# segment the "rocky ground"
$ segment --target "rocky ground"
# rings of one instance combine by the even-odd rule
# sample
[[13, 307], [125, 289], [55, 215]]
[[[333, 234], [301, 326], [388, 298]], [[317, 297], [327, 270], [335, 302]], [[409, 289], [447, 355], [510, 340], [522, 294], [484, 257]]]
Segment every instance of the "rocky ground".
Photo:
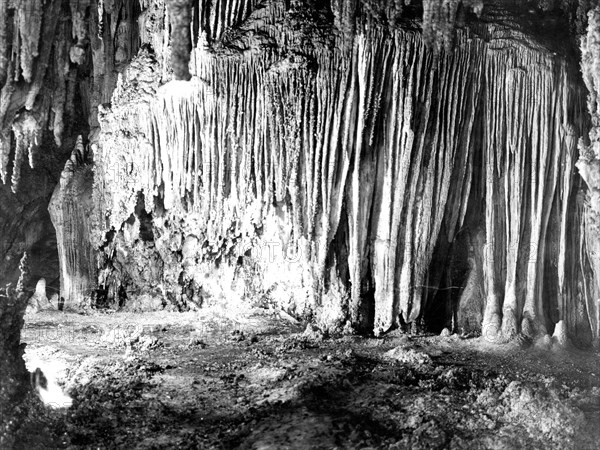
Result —
[[94, 448], [159, 449], [166, 448], [313, 449], [560, 448], [597, 448], [600, 437], [600, 354], [555, 347], [546, 348], [488, 345], [479, 337], [389, 335], [379, 339], [350, 336], [325, 336], [273, 311], [258, 309], [238, 317], [224, 311], [134, 314], [98, 312], [86, 315], [50, 312], [27, 315], [22, 341], [27, 342], [26, 359], [30, 372], [41, 366], [50, 379], [54, 376], [73, 402], [70, 408], [50, 409], [35, 400], [19, 438], [20, 448]]

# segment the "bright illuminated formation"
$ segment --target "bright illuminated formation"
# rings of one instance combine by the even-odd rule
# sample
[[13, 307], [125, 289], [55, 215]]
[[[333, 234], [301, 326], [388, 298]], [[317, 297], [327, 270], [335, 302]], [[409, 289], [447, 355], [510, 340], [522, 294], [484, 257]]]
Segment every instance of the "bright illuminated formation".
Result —
[[[594, 252], [595, 127], [582, 145], [581, 174], [590, 188], [587, 202], [574, 169], [579, 138], [586, 135], [585, 87], [579, 78], [572, 34], [586, 30], [588, 3], [535, 1], [512, 6], [492, 1], [341, 1], [326, 2], [145, 0], [138, 2], [81, 1], [62, 8], [60, 1], [0, 4], [0, 173], [16, 192], [43, 168], [55, 176], [65, 167], [49, 208], [57, 231], [61, 287], [67, 306], [101, 303], [138, 309], [185, 308], [224, 302], [269, 301], [298, 317], [312, 318], [325, 330], [346, 327], [379, 333], [398, 327], [480, 331], [494, 341], [536, 337], [556, 329], [583, 343], [598, 338], [599, 315], [595, 298], [597, 262]], [[592, 94], [588, 109], [595, 118], [596, 16], [593, 11], [583, 49], [584, 82]], [[533, 33], [528, 25], [537, 10], [543, 27]], [[31, 17], [31, 33], [24, 35], [26, 17]]]
[[[582, 89], [576, 89], [576, 75], [563, 58], [516, 31], [490, 25], [458, 32], [452, 50], [427, 50], [419, 33], [396, 29], [389, 35], [376, 25], [359, 31], [349, 49], [331, 37], [313, 43], [309, 53], [281, 57], [275, 52], [248, 47], [242, 52], [211, 54], [199, 47], [192, 54], [193, 81], [160, 87], [143, 59], [134, 61], [114, 94], [112, 110], [103, 112], [96, 165], [102, 173], [94, 192], [100, 218], [109, 213], [110, 225], [117, 230], [134, 209], [138, 191], [144, 191], [146, 211], [155, 211], [156, 248], [165, 264], [165, 288], [183, 305], [186, 301], [181, 277], [186, 288], [228, 298], [230, 293], [209, 292], [207, 278], [221, 278], [223, 286], [246, 276], [232, 266], [240, 259], [258, 270], [263, 282], [252, 281], [253, 295], [288, 290], [285, 304], [298, 314], [314, 314], [323, 327], [338, 328], [348, 317], [356, 327], [385, 331], [393, 326], [421, 321], [441, 298], [434, 290], [467, 280], [443, 271], [449, 258], [476, 261], [470, 281], [479, 288], [466, 289], [461, 302], [457, 326], [485, 331], [489, 339], [510, 339], [521, 333], [531, 338], [561, 319], [573, 330], [582, 328], [594, 315], [572, 316], [565, 312], [587, 307], [577, 288], [588, 283], [571, 263], [579, 259], [580, 239], [567, 231], [580, 226], [572, 189], [577, 136], [584, 129]], [[289, 258], [265, 258], [271, 235], [283, 251], [296, 253], [298, 263], [289, 265]], [[189, 235], [201, 240], [196, 258], [180, 258], [177, 253]], [[293, 46], [301, 39], [287, 28], [280, 36], [270, 27], [273, 43]], [[129, 100], [138, 78], [147, 80], [148, 95]], [[243, 25], [247, 31], [263, 25], [259, 11]], [[236, 45], [249, 45], [245, 36], [237, 36]], [[273, 6], [271, 17], [277, 18], [285, 12]], [[239, 298], [248, 292], [248, 287], [236, 291]], [[215, 261], [228, 267], [215, 270]]]

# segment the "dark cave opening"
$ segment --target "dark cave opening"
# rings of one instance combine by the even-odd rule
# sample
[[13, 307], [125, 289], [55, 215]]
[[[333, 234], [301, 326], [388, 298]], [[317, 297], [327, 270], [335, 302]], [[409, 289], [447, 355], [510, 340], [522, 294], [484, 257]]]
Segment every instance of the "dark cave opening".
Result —
[[[428, 332], [439, 334], [445, 327], [452, 333], [467, 333], [474, 330], [461, 330], [458, 320], [460, 302], [471, 270], [469, 262], [469, 249], [466, 237], [468, 230], [463, 230], [457, 235], [456, 240], [452, 243], [445, 242], [441, 245], [439, 242], [430, 267], [436, 268], [436, 272], [429, 274], [428, 281], [427, 297], [423, 314], [423, 319], [425, 327]], [[440, 240], [444, 239], [444, 232]]]
[[136, 204], [134, 212], [135, 215], [139, 221], [139, 231], [140, 239], [146, 242], [154, 241], [153, 222], [153, 217], [152, 212], [148, 213], [145, 208], [145, 197], [142, 191], [138, 192]]

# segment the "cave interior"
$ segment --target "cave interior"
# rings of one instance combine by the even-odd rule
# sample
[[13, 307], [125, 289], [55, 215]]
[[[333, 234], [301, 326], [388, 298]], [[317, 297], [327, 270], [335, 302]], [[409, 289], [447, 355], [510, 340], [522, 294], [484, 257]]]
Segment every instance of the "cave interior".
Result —
[[213, 448], [296, 449], [319, 448], [597, 448], [600, 431], [600, 1], [589, 0], [0, 0], [0, 448]]

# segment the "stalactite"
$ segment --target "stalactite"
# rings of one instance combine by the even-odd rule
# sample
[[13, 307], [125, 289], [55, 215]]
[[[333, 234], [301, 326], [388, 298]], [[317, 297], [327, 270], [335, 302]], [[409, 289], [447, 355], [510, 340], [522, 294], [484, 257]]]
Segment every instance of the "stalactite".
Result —
[[206, 33], [206, 37], [210, 42], [221, 38], [227, 29], [243, 21], [255, 7], [259, 3], [255, 0], [218, 0], [213, 2], [200, 0], [198, 12], [200, 19], [202, 29]]
[[113, 27], [116, 31], [116, 21], [112, 13], [112, 2], [106, 4], [104, 11], [104, 16], [99, 17], [100, 24], [103, 24], [105, 19], [111, 19], [110, 26], [98, 26], [102, 31], [101, 39], [103, 44], [101, 48], [103, 52], [103, 56], [102, 65], [99, 69], [103, 75], [99, 79], [103, 82], [98, 88], [104, 97], [99, 101], [103, 103], [110, 101], [110, 93], [112, 93], [114, 89], [115, 79], [116, 76], [115, 71], [114, 38]]
[[59, 25], [58, 36], [58, 41], [55, 45], [56, 63], [55, 62], [56, 76], [56, 81], [57, 85], [52, 100], [52, 110], [54, 114], [54, 120], [52, 126], [56, 145], [60, 147], [62, 140], [62, 136], [64, 129], [64, 117], [65, 107], [67, 100], [67, 82], [66, 78], [70, 68], [69, 67], [68, 42], [67, 37], [69, 33], [67, 21], [63, 20]]
[[[73, 107], [74, 94], [77, 89], [82, 91], [82, 106], [91, 110], [82, 112], [89, 118], [91, 126], [98, 125], [95, 118], [97, 105], [109, 101], [116, 78], [114, 70], [115, 57], [120, 56], [120, 66], [126, 63], [138, 49], [136, 21], [136, 11], [130, 2], [102, 2], [100, 6], [112, 14], [116, 8], [109, 32], [120, 30], [119, 36], [113, 36], [119, 55], [112, 54], [112, 45], [104, 46], [97, 33], [100, 18], [95, 14], [97, 3], [87, 0], [70, 3], [71, 18], [61, 0], [52, 0], [45, 2], [36, 0], [29, 2], [1, 2], [0, 39], [0, 68], [3, 80], [0, 84], [0, 128], [3, 138], [0, 172], [2, 179], [6, 180], [9, 156], [13, 151], [16, 158], [12, 178], [17, 182], [20, 177], [20, 164], [28, 150], [31, 166], [35, 161], [34, 153], [37, 144], [32, 146], [21, 135], [9, 140], [9, 131], [22, 115], [24, 109], [32, 112], [40, 130], [48, 128], [54, 131], [55, 142], [60, 146], [65, 128], [65, 110]], [[88, 38], [91, 42], [91, 67], [95, 75], [84, 81], [88, 67], [77, 73], [71, 72], [69, 65], [70, 59], [79, 64], [87, 64]], [[90, 85], [92, 93], [88, 98], [85, 94], [86, 90], [79, 87], [82, 82]], [[54, 89], [43, 89], [44, 84], [52, 84]], [[90, 16], [86, 18], [86, 10], [93, 5]], [[71, 35], [77, 41], [72, 46]], [[21, 147], [12, 149], [10, 143]]]
[[99, 28], [100, 17], [96, 16], [98, 9], [93, 7], [90, 11], [90, 43], [93, 72], [93, 81], [88, 89], [90, 93], [89, 104], [90, 104], [89, 115], [89, 123], [91, 129], [98, 129], [98, 105], [105, 103], [104, 93], [102, 91], [105, 66], [104, 61], [104, 43], [101, 38]]
[[173, 68], [175, 79], [180, 80], [189, 80], [191, 76], [188, 67], [190, 59], [191, 45], [190, 25], [192, 20], [191, 2], [188, 0], [168, 0], [169, 16], [171, 23], [171, 64]]
[[46, 8], [45, 15], [44, 25], [41, 37], [41, 41], [40, 56], [37, 62], [35, 77], [30, 77], [29, 81], [33, 81], [29, 90], [25, 106], [30, 111], [33, 107], [36, 99], [41, 89], [46, 73], [47, 68], [50, 62], [51, 49], [54, 43], [55, 32], [60, 13], [61, 5], [61, 1], [57, 0], [52, 0], [52, 3]]
[[336, 27], [342, 31], [345, 36], [351, 36], [354, 34], [356, 27], [356, 18], [357, 0], [351, 0], [347, 1], [341, 0], [335, 0], [331, 2], [335, 18]]
[[[10, 75], [6, 82], [0, 91], [0, 127], [4, 128], [10, 125], [7, 122], [7, 116], [9, 109], [11, 105], [11, 101], [13, 94], [15, 90], [15, 86], [14, 79]], [[14, 65], [11, 60], [9, 64], [9, 73], [13, 73]]]
[[8, 26], [8, 0], [0, 0], [0, 86], [3, 86], [7, 78], [8, 62], [9, 61], [8, 54], [8, 34], [7, 30]]
[[141, 2], [140, 4], [142, 11], [138, 19], [140, 34], [142, 45], [149, 44], [154, 50], [159, 60], [165, 57], [162, 55], [163, 45], [167, 32], [166, 9], [167, 9], [165, 4], [153, 2]]
[[12, 188], [15, 193], [18, 189], [21, 173], [21, 167], [23, 159], [28, 155], [30, 167], [34, 167], [35, 152], [41, 143], [42, 135], [42, 126], [39, 120], [31, 113], [25, 111], [13, 124], [13, 131], [15, 138], [15, 155], [12, 178]]
[[98, 27], [98, 31], [97, 35], [98, 37], [102, 37], [104, 32], [104, 0], [97, 0], [97, 5]]
[[423, 0], [423, 37], [426, 44], [438, 48], [444, 47], [450, 50], [454, 38], [456, 18], [459, 7], [470, 7], [479, 17], [483, 10], [483, 0]]
[[[572, 241], [568, 239], [569, 215], [570, 198], [572, 193], [574, 161], [577, 147], [577, 130], [572, 126], [568, 125], [564, 131], [565, 135], [565, 147], [561, 153], [561, 167], [563, 171], [558, 191], [559, 200], [562, 204], [560, 228], [559, 249], [557, 266], [558, 276], [558, 302], [560, 317], [560, 321], [566, 317], [570, 305], [566, 297], [568, 294], [568, 278], [569, 272], [567, 268], [567, 262], [569, 259], [569, 253], [574, 251], [569, 247]], [[580, 289], [575, 295], [584, 295], [583, 291]]]
[[0, 132], [0, 176], [3, 183], [6, 183], [7, 174], [9, 162], [11, 145], [11, 138], [10, 131], [6, 131], [4, 132]]
[[[19, 19], [18, 25], [21, 45], [20, 46], [20, 67], [22, 71], [23, 77], [27, 82], [31, 82], [33, 75], [33, 67], [34, 59], [39, 55], [38, 47], [40, 39], [40, 33], [43, 13], [42, 0], [33, 0], [20, 3], [17, 12]], [[41, 38], [46, 38], [46, 35]]]
[[24, 253], [20, 261], [19, 268], [21, 275], [19, 278], [16, 288], [16, 292], [25, 292], [28, 286], [31, 282], [31, 275], [29, 258], [27, 252]]
[[[600, 343], [600, 305], [595, 294], [597, 288], [594, 276], [589, 280], [584, 277], [582, 293], [585, 302], [587, 317], [596, 346]], [[590, 272], [594, 273], [597, 268], [594, 264], [598, 264], [595, 259], [595, 243], [587, 236], [587, 232], [594, 231], [589, 222], [588, 209], [589, 205], [586, 205], [582, 217], [580, 228], [582, 239], [580, 243], [580, 263], [582, 273], [586, 274]], [[581, 198], [579, 208], [584, 209], [584, 200]], [[589, 271], [587, 263], [591, 266]]]
[[[577, 93], [572, 94], [568, 87], [568, 74], [563, 63], [557, 62], [542, 52], [520, 51], [517, 55], [501, 45], [492, 53], [487, 69], [489, 76], [506, 82], [491, 84], [485, 95], [489, 113], [485, 133], [487, 137], [486, 164], [486, 225], [488, 240], [486, 248], [487, 307], [485, 317], [488, 336], [496, 336], [501, 322], [503, 338], [509, 339], [520, 333], [531, 337], [545, 332], [546, 327], [542, 315], [543, 301], [542, 294], [548, 225], [556, 190], [561, 186], [561, 177], [569, 177], [571, 162], [560, 164], [563, 153], [572, 154], [574, 142], [565, 130], [582, 127], [582, 116], [570, 113], [567, 105], [577, 104], [580, 100]], [[569, 195], [559, 200], [559, 223], [566, 226]], [[503, 274], [504, 266], [507, 270], [505, 280]]]
[[[75, 44], [71, 46], [69, 51], [70, 59], [73, 63], [80, 65], [84, 64], [85, 58], [85, 51], [88, 39], [88, 35], [89, 25], [86, 19], [86, 10], [90, 5], [90, 0], [84, 1], [71, 2], [70, 7], [71, 11], [72, 29], [71, 34], [73, 38], [77, 40]], [[61, 42], [67, 43], [67, 40], [61, 34]]]
[[[9, 161], [11, 150], [11, 143], [10, 128], [4, 126], [5, 119], [11, 102], [12, 95], [14, 91], [14, 84], [12, 77], [8, 77], [6, 83], [0, 91], [0, 173], [3, 183], [6, 183]], [[13, 66], [11, 62], [8, 69], [12, 69]]]

